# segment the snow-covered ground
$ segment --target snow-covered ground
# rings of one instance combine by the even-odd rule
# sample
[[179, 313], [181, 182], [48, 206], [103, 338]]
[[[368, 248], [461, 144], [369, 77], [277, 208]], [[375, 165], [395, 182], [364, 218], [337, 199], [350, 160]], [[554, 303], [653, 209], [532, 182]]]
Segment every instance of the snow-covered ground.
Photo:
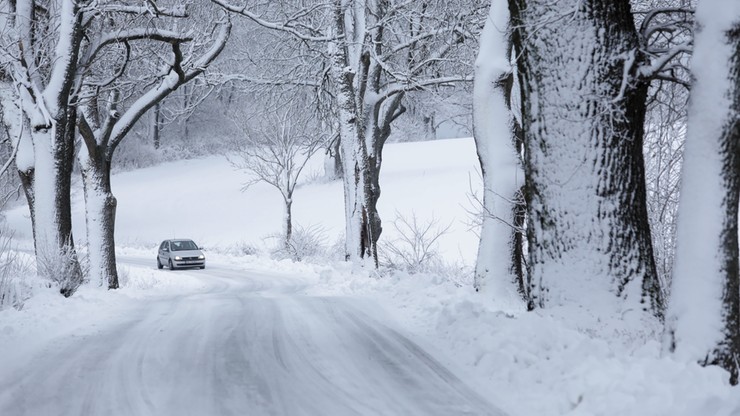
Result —
[[[610, 321], [589, 321], [574, 307], [525, 312], [501, 309], [489, 299], [473, 291], [467, 281], [426, 274], [383, 273], [381, 277], [336, 261], [301, 263], [239, 254], [243, 246], [265, 247], [273, 242], [265, 237], [281, 230], [280, 195], [264, 184], [239, 192], [245, 178], [219, 156], [181, 162], [115, 175], [112, 186], [119, 200], [117, 224], [118, 253], [124, 287], [116, 292], [85, 285], [72, 299], [63, 299], [52, 290], [38, 289], [22, 310], [0, 310], [0, 415], [195, 414], [420, 415], [497, 414], [497, 407], [510, 415], [725, 415], [740, 415], [740, 388], [728, 386], [726, 372], [660, 356], [659, 330], [628, 316]], [[452, 225], [449, 233], [442, 237], [439, 250], [449, 264], [471, 264], [478, 240], [471, 228], [469, 193], [481, 187], [472, 139], [387, 145], [384, 157], [380, 211], [386, 221], [383, 238], [396, 236], [390, 223], [397, 213]], [[341, 183], [314, 181], [300, 188], [295, 197], [295, 217], [298, 224], [322, 226], [330, 246], [343, 230]], [[155, 247], [163, 238], [190, 237], [207, 248], [208, 266], [204, 271], [158, 271], [154, 266]], [[20, 240], [29, 236], [29, 221], [22, 206], [6, 215]], [[75, 202], [76, 239], [83, 240], [82, 200], [79, 191]]]

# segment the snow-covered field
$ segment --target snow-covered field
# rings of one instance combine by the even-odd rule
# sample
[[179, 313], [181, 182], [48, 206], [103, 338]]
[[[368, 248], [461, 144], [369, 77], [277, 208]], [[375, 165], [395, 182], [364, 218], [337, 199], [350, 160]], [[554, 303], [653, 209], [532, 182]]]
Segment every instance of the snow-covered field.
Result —
[[[673, 416], [740, 415], [740, 387], [730, 387], [722, 370], [660, 356], [659, 330], [626, 316], [612, 321], [589, 321], [574, 307], [534, 311], [502, 310], [490, 299], [473, 291], [465, 277], [451, 279], [433, 274], [384, 273], [380, 276], [331, 260], [301, 263], [240, 254], [244, 246], [263, 248], [273, 243], [267, 236], [280, 231], [282, 214], [278, 192], [262, 184], [240, 193], [244, 177], [219, 156], [168, 164], [114, 176], [112, 185], [119, 201], [116, 233], [124, 287], [116, 292], [85, 285], [72, 299], [63, 299], [52, 290], [39, 288], [22, 310], [0, 310], [0, 414], [153, 414], [307, 414], [320, 415], [497, 414], [496, 406], [509, 415], [669, 415]], [[475, 151], [471, 139], [387, 145], [384, 155], [380, 212], [386, 221], [383, 238], [396, 237], [390, 223], [397, 213], [452, 225], [440, 242], [440, 252], [449, 265], [470, 265], [476, 256], [477, 237], [471, 227], [469, 192], [480, 187]], [[328, 247], [340, 237], [343, 227], [341, 183], [314, 181], [298, 189], [294, 204], [296, 223], [323, 227]], [[155, 247], [163, 238], [189, 237], [207, 248], [208, 268], [203, 271], [158, 271], [154, 266]], [[29, 236], [29, 221], [23, 206], [6, 215], [20, 242]], [[78, 191], [75, 201], [76, 239], [83, 240], [83, 205]], [[250, 364], [250, 373], [235, 372], [238, 357]], [[353, 328], [352, 337], [344, 338], [346, 329]], [[182, 357], [202, 357], [185, 363]], [[248, 329], [253, 337], [239, 337]]]

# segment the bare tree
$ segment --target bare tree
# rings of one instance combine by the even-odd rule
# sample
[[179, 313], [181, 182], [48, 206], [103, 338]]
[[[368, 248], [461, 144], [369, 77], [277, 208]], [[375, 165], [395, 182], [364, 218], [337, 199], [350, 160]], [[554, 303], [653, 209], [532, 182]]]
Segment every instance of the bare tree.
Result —
[[452, 224], [443, 226], [434, 218], [424, 221], [420, 220], [415, 213], [411, 214], [410, 218], [402, 216], [398, 211], [395, 219], [391, 224], [397, 233], [397, 237], [391, 241], [385, 240], [380, 248], [384, 262], [388, 267], [405, 270], [412, 273], [432, 271], [436, 267], [440, 266], [438, 247], [439, 239], [448, 232]]
[[258, 182], [264, 182], [274, 187], [280, 192], [284, 202], [283, 243], [286, 250], [290, 250], [293, 228], [292, 213], [293, 195], [302, 172], [312, 156], [326, 145], [327, 134], [322, 132], [315, 116], [293, 104], [274, 111], [263, 112], [252, 118], [239, 118], [235, 120], [244, 133], [244, 140], [237, 141], [236, 156], [229, 158], [232, 165], [249, 173], [253, 176], [245, 185], [245, 189]]

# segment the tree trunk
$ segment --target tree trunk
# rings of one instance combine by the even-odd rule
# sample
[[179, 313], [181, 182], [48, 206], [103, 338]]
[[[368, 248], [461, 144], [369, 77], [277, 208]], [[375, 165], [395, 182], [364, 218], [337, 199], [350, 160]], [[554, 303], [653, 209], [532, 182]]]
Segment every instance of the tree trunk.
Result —
[[[344, 174], [343, 178], [345, 201], [345, 256], [348, 261], [357, 262], [370, 254], [369, 247], [369, 235], [367, 227], [367, 216], [365, 196], [365, 191], [369, 186], [366, 178], [369, 163], [363, 127], [355, 98], [355, 73], [348, 65], [350, 61], [348, 54], [347, 45], [332, 43], [328, 46], [331, 57], [332, 75], [335, 81], [338, 119], [340, 139], [340, 152]], [[334, 25], [338, 36], [344, 36], [345, 18], [341, 0], [334, 0]]]
[[25, 170], [18, 170], [18, 173], [20, 180], [29, 209], [30, 214], [35, 251], [37, 252], [36, 242], [37, 240], [36, 236], [35, 213], [35, 209], [34, 184], [34, 168], [29, 168]]
[[511, 108], [512, 69], [510, 63], [510, 43], [508, 27], [508, 6], [505, 0], [493, 0], [486, 25], [481, 35], [480, 51], [477, 59], [474, 87], [474, 135], [483, 181], [483, 207], [479, 247], [473, 284], [478, 292], [485, 292], [503, 307], [516, 309], [522, 307], [521, 296], [518, 292], [516, 285], [522, 262], [521, 241], [521, 228], [517, 229], [516, 219], [523, 219], [516, 215], [518, 206], [516, 199], [523, 176], [515, 144], [514, 129], [515, 122]]
[[15, 163], [23, 191], [27, 201], [30, 214], [34, 244], [34, 250], [36, 251], [34, 187], [34, 155], [32, 139], [30, 135], [30, 124], [21, 110], [16, 92], [12, 84], [6, 75], [0, 74], [0, 108], [2, 116], [1, 120], [12, 144], [15, 148]]
[[154, 149], [159, 149], [161, 144], [160, 142], [161, 122], [161, 102], [157, 102], [154, 106], [152, 113], [151, 129], [151, 133], [153, 142]]
[[292, 232], [292, 196], [285, 199], [284, 204], [285, 213], [284, 214], [283, 234], [284, 238], [284, 246], [286, 250], [290, 250], [291, 246]]
[[[119, 282], [116, 265], [115, 244], [114, 236], [117, 201], [112, 193], [110, 179], [110, 163], [102, 157], [91, 158], [84, 147], [79, 156], [82, 173], [86, 210], [86, 222], [90, 267], [90, 279], [101, 285], [107, 285], [109, 289], [119, 289]], [[104, 154], [99, 148], [98, 155]]]
[[[740, 82], [740, 10], [733, 1], [702, 0], [697, 9], [697, 31], [692, 66], [695, 82], [691, 90], [688, 131], [685, 146], [677, 229], [677, 247], [668, 317], [667, 340], [669, 349], [684, 358], [722, 367], [729, 372], [731, 384], [737, 384], [740, 376], [740, 275], [738, 260], [738, 205], [740, 198]], [[718, 15], [715, 10], [723, 10], [724, 14]]]
[[82, 272], [74, 246], [72, 231], [70, 194], [71, 194], [71, 176], [74, 157], [74, 147], [73, 143], [74, 127], [66, 121], [75, 119], [74, 110], [69, 109], [66, 114], [55, 121], [49, 130], [39, 130], [31, 132], [34, 146], [35, 166], [33, 177], [33, 222], [35, 230], [37, 263], [39, 271], [48, 278], [60, 284], [60, 293], [66, 297], [71, 296], [83, 281]]
[[[566, 0], [553, 7], [549, 0], [509, 0], [516, 49], [521, 51], [518, 66], [522, 100], [528, 227], [532, 292], [537, 305], [577, 303], [590, 310], [602, 310], [606, 301], [619, 310], [642, 308], [662, 317], [662, 300], [654, 263], [646, 205], [642, 149], [647, 83], [636, 78], [634, 62], [641, 62], [636, 31], [628, 0]], [[626, 300], [615, 304], [614, 295]]]
[[332, 180], [343, 178], [343, 170], [340, 145], [340, 138], [337, 136], [331, 143], [328, 149], [326, 149], [325, 156], [324, 165], [325, 179]]
[[437, 137], [437, 127], [435, 123], [435, 114], [436, 113], [432, 112], [427, 115], [422, 116], [422, 121], [424, 129], [424, 139], [428, 141], [431, 140], [435, 140]]
[[530, 277], [526, 262], [525, 247], [526, 206], [523, 202], [524, 195], [523, 188], [516, 192], [514, 199], [512, 210], [513, 228], [510, 233], [511, 263], [511, 268], [510, 272], [513, 276], [515, 285], [522, 299], [526, 302], [527, 308], [530, 311], [534, 309], [534, 305], [531, 294], [531, 286]]

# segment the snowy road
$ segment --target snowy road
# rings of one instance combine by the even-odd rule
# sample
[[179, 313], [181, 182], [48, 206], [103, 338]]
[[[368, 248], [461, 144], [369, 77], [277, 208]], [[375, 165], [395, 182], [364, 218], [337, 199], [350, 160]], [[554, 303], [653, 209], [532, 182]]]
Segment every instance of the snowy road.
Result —
[[174, 271], [203, 282], [202, 290], [135, 301], [121, 316], [93, 330], [55, 338], [49, 345], [28, 354], [27, 362], [17, 364], [9, 374], [0, 374], [0, 415], [340, 415], [501, 415], [494, 406], [475, 392], [435, 358], [407, 336], [383, 322], [350, 298], [309, 296], [302, 294], [302, 280], [254, 274], [210, 266], [205, 271]]

